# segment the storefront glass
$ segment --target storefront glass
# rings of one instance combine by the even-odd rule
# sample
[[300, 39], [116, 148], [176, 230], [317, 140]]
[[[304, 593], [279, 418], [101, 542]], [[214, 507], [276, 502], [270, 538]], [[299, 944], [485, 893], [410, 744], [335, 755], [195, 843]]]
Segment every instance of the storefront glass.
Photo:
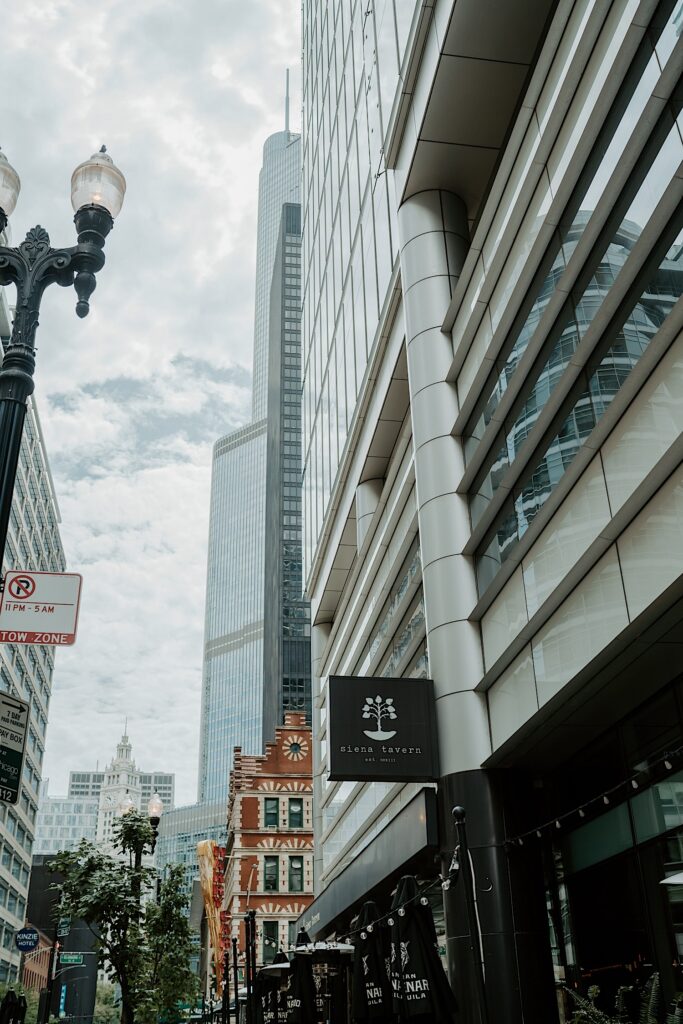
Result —
[[[661, 884], [663, 880], [683, 871], [683, 771], [681, 713], [681, 685], [677, 682], [650, 701], [585, 750], [550, 781], [563, 814], [577, 808], [577, 828], [563, 828], [546, 851], [548, 920], [561, 1020], [570, 1020], [577, 1008], [570, 992], [591, 998], [602, 1012], [615, 1017], [618, 998], [624, 1021], [639, 1021], [641, 993], [655, 972], [659, 976], [665, 1008], [683, 988], [683, 884]], [[608, 799], [599, 801], [602, 812], [591, 815], [588, 803], [603, 793]], [[625, 779], [628, 790], [608, 791]]]

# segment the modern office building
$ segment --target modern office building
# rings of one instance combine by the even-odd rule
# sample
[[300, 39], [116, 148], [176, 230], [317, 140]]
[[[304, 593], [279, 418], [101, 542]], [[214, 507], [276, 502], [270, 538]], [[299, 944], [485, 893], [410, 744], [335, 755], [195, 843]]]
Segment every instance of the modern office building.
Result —
[[263, 164], [259, 179], [259, 194], [254, 347], [253, 422], [215, 442], [213, 456], [206, 596], [198, 798], [200, 803], [226, 802], [233, 746], [258, 754], [262, 748], [265, 510], [267, 377], [271, 282], [284, 202], [298, 202], [301, 165], [300, 137], [286, 130], [269, 137], [264, 145]]
[[[31, 703], [23, 775], [18, 802], [14, 805], [0, 804], [0, 982], [16, 981], [21, 957], [14, 944], [14, 932], [24, 924], [33, 846], [55, 657], [53, 649], [47, 646], [2, 644], [0, 648], [0, 688]], [[9, 526], [3, 571], [13, 568], [60, 572], [65, 570], [65, 560], [59, 533], [59, 511], [34, 398], [28, 404]], [[0, 338], [5, 346], [11, 334], [11, 319], [4, 289], [0, 289]]]
[[105, 776], [103, 771], [95, 770], [97, 771], [71, 771], [69, 774], [68, 790], [67, 795], [71, 798], [94, 798], [98, 800], [99, 796]]
[[275, 735], [275, 728], [283, 723], [286, 711], [304, 711], [308, 725], [311, 720], [310, 663], [310, 607], [304, 596], [302, 583], [301, 438], [301, 233], [300, 205], [284, 204], [274, 264], [271, 293], [267, 423], [265, 557], [263, 709], [263, 739], [269, 742]]
[[[270, 340], [271, 286], [277, 244], [280, 231], [283, 203], [298, 204], [300, 200], [301, 160], [301, 136], [287, 130], [270, 135], [264, 144], [262, 165], [259, 176], [258, 218], [257, 227], [254, 339], [253, 386], [253, 422], [265, 418], [268, 404], [268, 373]], [[288, 122], [288, 109], [285, 116]]]
[[263, 677], [263, 583], [265, 516], [266, 422], [262, 419], [220, 439], [215, 444], [213, 454], [207, 573], [199, 766], [199, 802], [203, 804], [226, 802], [233, 745], [239, 743], [252, 752], [260, 751]]
[[[619, 986], [642, 986], [656, 969], [666, 1001], [683, 988], [680, 887], [658, 883], [683, 869], [682, 511], [683, 265], [680, 2], [571, 0], [471, 0], [366, 4], [304, 0], [303, 256], [304, 579], [311, 602], [314, 702], [316, 900], [302, 920], [317, 937], [344, 933], [367, 896], [388, 908], [396, 879], [406, 873], [434, 878], [434, 854], [447, 869], [456, 843], [450, 808], [464, 805], [475, 874], [490, 1022], [567, 1020], [565, 984], [582, 992], [599, 985], [598, 1007], [611, 1015]], [[330, 779], [329, 676], [413, 679], [395, 690], [414, 694], [432, 678], [439, 760], [435, 784]], [[445, 892], [445, 945], [463, 1022], [479, 1022], [463, 882]], [[410, 721], [391, 722], [398, 742], [409, 742]]]
[[83, 838], [91, 842], [96, 841], [99, 804], [99, 797], [86, 796], [66, 797], [49, 795], [49, 780], [45, 779], [41, 784], [38, 811], [36, 818], [33, 856], [44, 856], [48, 857], [60, 851], [74, 849], [79, 845]]

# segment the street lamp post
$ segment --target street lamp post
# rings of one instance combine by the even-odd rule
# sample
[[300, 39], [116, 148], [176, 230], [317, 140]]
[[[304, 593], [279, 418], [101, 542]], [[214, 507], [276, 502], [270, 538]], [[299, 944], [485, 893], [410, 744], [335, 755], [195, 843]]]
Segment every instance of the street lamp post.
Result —
[[[103, 148], [75, 169], [71, 181], [71, 196], [78, 243], [73, 247], [55, 249], [51, 247], [48, 233], [39, 225], [29, 230], [24, 241], [16, 248], [0, 246], [0, 285], [15, 284], [17, 292], [16, 309], [11, 337], [0, 370], [0, 567], [4, 558], [7, 532], [28, 398], [34, 391], [35, 341], [42, 295], [49, 284], [74, 285], [77, 295], [76, 314], [84, 318], [89, 310], [89, 300], [96, 285], [96, 275], [105, 263], [104, 248], [105, 240], [122, 205], [126, 187], [125, 178]], [[16, 205], [20, 190], [20, 178], [0, 150], [0, 232], [4, 231]]]
[[[156, 791], [149, 800], [147, 808], [147, 814], [152, 833], [152, 838], [149, 844], [151, 855], [155, 852], [159, 824], [163, 811], [163, 802]], [[140, 873], [146, 842], [142, 840], [130, 845], [129, 850], [133, 855], [133, 865], [135, 872], [134, 883], [138, 904], [141, 900]], [[119, 814], [124, 815], [136, 810], [135, 803], [127, 791], [118, 806]]]

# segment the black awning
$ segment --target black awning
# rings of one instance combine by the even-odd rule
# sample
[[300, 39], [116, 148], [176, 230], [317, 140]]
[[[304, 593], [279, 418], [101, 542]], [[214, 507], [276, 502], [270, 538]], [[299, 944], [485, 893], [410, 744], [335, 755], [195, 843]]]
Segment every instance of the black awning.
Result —
[[406, 873], [409, 862], [418, 855], [438, 850], [437, 806], [435, 789], [423, 789], [389, 823], [318, 896], [299, 919], [298, 926], [305, 929], [313, 938], [328, 931], [340, 916], [349, 917], [370, 897], [373, 890], [390, 880]]

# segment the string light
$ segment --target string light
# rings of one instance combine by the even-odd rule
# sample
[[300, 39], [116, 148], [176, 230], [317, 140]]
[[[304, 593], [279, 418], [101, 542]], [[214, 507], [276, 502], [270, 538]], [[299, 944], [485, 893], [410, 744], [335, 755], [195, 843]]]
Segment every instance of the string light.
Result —
[[[624, 799], [627, 792], [640, 790], [642, 781], [634, 776], [624, 780], [603, 793], [595, 796], [582, 805], [558, 818], [552, 819], [523, 834], [504, 840], [504, 846], [509, 849], [513, 847], [523, 847], [526, 838], [535, 834], [537, 838], [541, 839], [545, 831], [553, 827], [561, 831], [563, 822], [573, 814], [578, 814], [579, 819], [585, 819], [587, 810], [600, 804], [607, 806], [611, 806], [611, 798], [617, 793], [625, 788]], [[670, 772], [674, 766], [675, 759], [683, 756], [683, 746], [673, 751], [668, 751], [659, 761], [650, 764], [648, 771], [652, 771], [658, 767]], [[442, 877], [441, 882], [444, 889], [449, 888], [449, 882]]]

